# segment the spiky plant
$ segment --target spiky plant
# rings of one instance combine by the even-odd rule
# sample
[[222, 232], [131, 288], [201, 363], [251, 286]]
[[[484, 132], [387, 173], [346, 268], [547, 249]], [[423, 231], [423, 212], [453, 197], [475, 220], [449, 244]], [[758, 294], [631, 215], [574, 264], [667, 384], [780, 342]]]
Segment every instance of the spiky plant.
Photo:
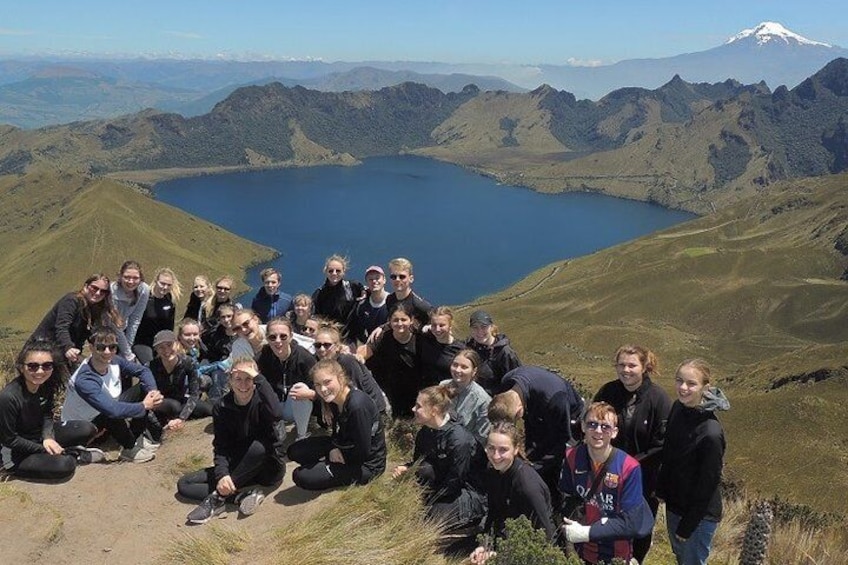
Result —
[[764, 565], [771, 534], [774, 515], [771, 505], [766, 501], [759, 501], [752, 507], [752, 513], [744, 534], [740, 558], [740, 565]]

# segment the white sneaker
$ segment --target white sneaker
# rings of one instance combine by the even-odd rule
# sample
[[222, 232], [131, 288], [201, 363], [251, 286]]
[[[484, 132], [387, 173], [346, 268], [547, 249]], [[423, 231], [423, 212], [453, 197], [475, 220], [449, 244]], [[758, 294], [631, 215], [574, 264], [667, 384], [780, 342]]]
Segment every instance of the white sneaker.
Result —
[[119, 457], [121, 460], [136, 463], [142, 463], [150, 461], [155, 458], [155, 453], [140, 446], [139, 444], [130, 449], [123, 449], [120, 453]]
[[161, 443], [155, 442], [148, 438], [143, 434], [137, 438], [136, 447], [140, 447], [148, 451], [155, 452], [160, 446], [161, 448]]

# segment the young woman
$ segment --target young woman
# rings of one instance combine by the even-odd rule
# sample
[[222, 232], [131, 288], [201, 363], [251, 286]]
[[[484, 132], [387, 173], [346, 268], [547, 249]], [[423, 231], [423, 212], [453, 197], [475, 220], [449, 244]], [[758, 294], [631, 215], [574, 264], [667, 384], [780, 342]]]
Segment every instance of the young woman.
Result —
[[415, 471], [416, 480], [425, 488], [425, 502], [429, 506], [428, 517], [446, 525], [450, 529], [460, 528], [479, 521], [485, 513], [484, 499], [478, 478], [483, 465], [481, 448], [474, 437], [462, 426], [450, 418], [450, 389], [445, 386], [431, 386], [422, 390], [417, 396], [414, 408], [414, 422], [422, 426], [416, 436], [413, 461], [396, 467], [391, 474], [394, 479], [401, 477], [417, 464]]
[[466, 341], [466, 346], [477, 352], [483, 362], [478, 373], [478, 382], [492, 397], [506, 389], [500, 385], [505, 374], [521, 365], [519, 358], [511, 346], [507, 336], [499, 332], [490, 315], [481, 309], [472, 313], [470, 317], [470, 325], [471, 335]]
[[327, 318], [342, 324], [346, 324], [350, 314], [358, 299], [364, 296], [364, 287], [358, 281], [349, 281], [344, 278], [348, 265], [347, 259], [335, 253], [326, 259], [324, 270], [326, 277], [324, 284], [313, 292], [312, 298], [315, 315]]
[[5, 386], [0, 394], [0, 444], [9, 447], [11, 451], [11, 473], [20, 478], [38, 480], [62, 481], [72, 477], [78, 464], [102, 461], [105, 456], [100, 449], [83, 447], [97, 434], [97, 427], [86, 421], [70, 421], [61, 426], [54, 421], [53, 413], [57, 394], [63, 387], [65, 362], [50, 341], [35, 340], [27, 343], [18, 356], [16, 363], [18, 375]]
[[726, 444], [722, 427], [714, 412], [730, 409], [730, 404], [722, 392], [711, 385], [711, 368], [702, 359], [691, 359], [684, 362], [677, 368], [675, 380], [677, 399], [672, 406], [662, 453], [662, 464], [658, 481], [658, 497], [666, 502], [666, 519], [670, 543], [679, 565], [699, 565], [707, 563], [714, 533], [722, 516], [722, 503], [720, 481]]
[[153, 348], [157, 355], [150, 363], [149, 367], [154, 377], [158, 389], [164, 398], [162, 403], [154, 409], [155, 420], [148, 428], [154, 442], [160, 443], [165, 430], [177, 431], [182, 429], [186, 420], [212, 416], [212, 403], [200, 400], [200, 377], [197, 371], [197, 364], [188, 356], [179, 351], [176, 335], [168, 329], [157, 333], [153, 342]]
[[329, 326], [325, 326], [318, 329], [314, 342], [315, 356], [320, 360], [325, 359], [337, 361], [343, 368], [348, 376], [352, 386], [367, 393], [382, 414], [386, 413], [386, 401], [384, 393], [376, 382], [370, 370], [353, 355], [348, 353], [344, 353], [339, 330]]
[[186, 355], [190, 358], [198, 365], [206, 358], [206, 348], [201, 339], [201, 324], [192, 318], [183, 318], [177, 325], [176, 329], [177, 343], [179, 352]]
[[418, 355], [418, 340], [419, 334], [415, 326], [412, 304], [398, 303], [389, 314], [390, 329], [382, 333], [374, 343], [368, 343], [360, 349], [363, 358], [380, 386], [386, 393], [390, 403], [393, 418], [410, 418], [413, 414], [412, 410], [418, 391], [422, 388], [421, 370]]
[[[99, 273], [88, 277], [79, 291], [67, 294], [57, 302], [45, 316], [33, 333], [29, 340], [40, 338], [54, 343], [61, 348], [65, 358], [72, 368], [82, 361], [81, 351], [85, 343], [94, 330], [100, 327], [110, 327], [117, 330], [123, 327], [123, 323], [111, 300], [111, 286], [109, 276]], [[130, 350], [124, 333], [120, 332], [118, 345], [125, 355], [129, 355]]]
[[429, 318], [429, 331], [423, 332], [419, 341], [420, 348], [419, 355], [422, 374], [422, 386], [431, 386], [451, 377], [451, 364], [456, 354], [465, 346], [453, 336], [453, 312], [449, 307], [441, 306], [430, 311]]
[[483, 486], [487, 501], [488, 510], [484, 530], [492, 540], [492, 547], [479, 546], [470, 556], [472, 564], [481, 565], [496, 555], [497, 541], [505, 536], [505, 523], [507, 519], [514, 519], [520, 516], [527, 516], [534, 528], [544, 530], [549, 540], [553, 539], [555, 532], [552, 516], [553, 512], [550, 492], [547, 486], [531, 465], [527, 464], [522, 453], [523, 435], [515, 423], [502, 421], [494, 424], [488, 434], [485, 445], [485, 451], [489, 465], [483, 476]]
[[173, 331], [175, 323], [175, 302], [181, 298], [181, 286], [174, 272], [169, 268], [160, 268], [155, 272], [149, 299], [137, 332], [133, 350], [140, 363], [148, 365], [154, 356], [152, 346], [154, 337], [159, 331], [166, 330]]
[[313, 410], [313, 402], [316, 396], [309, 384], [311, 380], [309, 373], [316, 361], [313, 355], [294, 341], [291, 323], [287, 319], [278, 317], [268, 321], [265, 337], [267, 341], [256, 358], [260, 373], [268, 380], [283, 404], [283, 417], [285, 421], [295, 423], [298, 441], [309, 437], [308, 428], [309, 420]]
[[292, 310], [287, 315], [292, 323], [295, 333], [301, 334], [305, 334], [306, 323], [312, 315], [313, 304], [312, 299], [309, 295], [303, 294], [296, 294], [291, 302], [293, 303]]
[[250, 309], [240, 309], [235, 312], [232, 320], [232, 329], [236, 337], [232, 344], [231, 351], [227, 361], [225, 361], [227, 371], [232, 365], [232, 361], [237, 358], [248, 357], [255, 359], [267, 342], [265, 338], [266, 334], [260, 324], [259, 317]]
[[215, 281], [214, 292], [210, 292], [204, 301], [203, 306], [203, 316], [204, 329], [209, 330], [214, 329], [218, 322], [219, 308], [224, 305], [230, 305], [235, 311], [241, 307], [232, 300], [232, 290], [235, 283], [233, 278], [228, 275], [224, 275]]
[[311, 370], [314, 388], [323, 402], [328, 405], [332, 415], [333, 432], [331, 437], [312, 437], [291, 444], [288, 449], [288, 458], [302, 465], [294, 470], [292, 477], [296, 485], [307, 490], [321, 490], [353, 484], [366, 484], [384, 472], [387, 454], [383, 423], [377, 408], [367, 394], [351, 387], [343, 368], [334, 360], [321, 360]]
[[186, 517], [189, 523], [202, 524], [224, 511], [228, 499], [235, 498], [243, 515], [252, 515], [266, 496], [264, 490], [250, 487], [257, 484], [272, 490], [280, 483], [285, 473], [285, 463], [282, 457], [282, 441], [276, 430], [277, 423], [282, 419], [282, 407], [276, 394], [265, 378], [260, 374], [252, 358], [239, 358], [234, 360], [230, 376], [230, 390], [213, 409], [213, 466], [182, 476], [177, 483], [178, 494], [188, 499], [203, 501]]
[[[637, 461], [611, 444], [618, 432], [617, 416], [613, 407], [603, 402], [595, 402], [588, 406], [582, 420], [585, 441], [567, 450], [559, 482], [560, 491], [566, 496], [564, 531], [567, 540], [575, 544], [577, 553], [586, 564], [609, 563], [616, 557], [628, 564], [632, 556], [632, 539], [646, 536], [653, 529], [654, 519], [642, 494], [640, 468]], [[581, 508], [582, 519], [568, 518], [574, 508]]]
[[475, 380], [481, 361], [478, 355], [472, 349], [462, 349], [453, 358], [450, 369], [452, 378], [441, 383], [453, 388], [453, 397], [451, 406], [458, 422], [474, 435], [481, 445], [485, 444], [490, 427], [487, 411], [492, 399]]
[[265, 268], [260, 273], [260, 278], [263, 284], [252, 301], [251, 307], [258, 315], [262, 323], [267, 323], [272, 318], [284, 316], [292, 309], [292, 297], [284, 292], [280, 292], [281, 276], [280, 272], [273, 268]]
[[205, 358], [210, 362], [215, 362], [220, 361], [229, 357], [232, 347], [232, 343], [237, 337], [233, 325], [233, 319], [235, 311], [232, 305], [223, 305], [218, 308], [218, 313], [216, 323], [213, 329], [205, 331], [201, 328], [201, 340], [206, 348], [206, 354]]
[[[134, 343], [136, 334], [149, 299], [150, 288], [145, 281], [141, 265], [135, 261], [126, 261], [121, 267], [116, 281], [111, 282], [111, 297], [113, 304], [124, 324], [123, 331], [130, 348]], [[133, 354], [128, 350], [129, 357], [132, 361]]]
[[190, 318], [202, 323], [205, 317], [204, 302], [210, 293], [210, 284], [208, 278], [204, 275], [198, 275], [194, 278], [193, 285], [193, 289], [184, 313], [183, 318]]
[[[603, 385], [593, 399], [597, 402], [602, 401], [612, 405], [617, 414], [619, 431], [612, 444], [635, 458], [640, 464], [642, 475], [642, 490], [655, 518], [657, 513], [659, 502], [656, 496], [656, 486], [661, 460], [661, 455], [671, 401], [667, 393], [652, 381], [651, 376], [658, 373], [658, 360], [653, 352], [639, 345], [624, 345], [617, 350], [613, 358], [614, 365], [618, 378]], [[641, 564], [650, 548], [652, 536], [650, 534], [644, 538], [635, 539], [633, 545], [633, 557]]]

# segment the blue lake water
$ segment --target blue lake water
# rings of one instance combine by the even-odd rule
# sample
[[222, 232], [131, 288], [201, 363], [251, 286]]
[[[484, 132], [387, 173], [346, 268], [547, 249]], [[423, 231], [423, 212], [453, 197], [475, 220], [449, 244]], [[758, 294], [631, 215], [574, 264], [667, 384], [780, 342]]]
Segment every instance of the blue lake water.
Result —
[[[544, 194], [521, 188], [505, 186], [459, 167], [420, 157], [394, 156], [367, 159], [358, 167], [331, 166], [248, 172], [179, 179], [160, 183], [154, 189], [157, 198], [244, 237], [279, 250], [282, 255], [271, 264], [283, 272], [282, 289], [291, 294], [312, 291], [324, 282], [322, 271], [325, 257], [337, 252], [350, 258], [349, 279], [364, 280], [364, 269], [373, 264], [384, 266], [392, 257], [403, 256], [414, 262], [416, 291], [434, 304], [460, 304], [506, 287], [539, 268], [554, 261], [584, 255], [688, 220], [695, 216], [650, 204], [585, 193]], [[258, 289], [258, 273], [265, 264], [248, 272], [248, 283]]]

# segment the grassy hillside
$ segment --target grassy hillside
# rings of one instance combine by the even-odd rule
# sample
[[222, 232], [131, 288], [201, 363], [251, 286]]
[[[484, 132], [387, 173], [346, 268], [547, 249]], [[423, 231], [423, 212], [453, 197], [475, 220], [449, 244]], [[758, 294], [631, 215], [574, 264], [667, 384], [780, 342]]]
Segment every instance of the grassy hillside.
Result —
[[62, 293], [77, 289], [88, 274], [103, 271], [113, 277], [124, 260], [131, 258], [140, 261], [149, 277], [158, 266], [171, 266], [189, 292], [194, 274], [203, 273], [212, 276], [228, 273], [238, 275], [239, 269], [274, 255], [273, 251], [233, 235], [216, 226], [158, 202], [118, 182], [76, 173], [60, 173], [44, 168], [25, 177], [11, 175], [0, 177], [0, 209], [4, 210], [0, 224], [0, 242], [3, 277], [0, 281], [0, 310], [3, 320], [2, 324], [28, 333]]
[[843, 497], [832, 497], [818, 489], [823, 479], [835, 487], [847, 487], [848, 421], [845, 414], [848, 396], [848, 282], [841, 280], [848, 260], [837, 248], [848, 230], [848, 174], [781, 184], [772, 190], [711, 215], [641, 239], [575, 260], [544, 268], [513, 288], [481, 301], [512, 340], [523, 361], [551, 366], [576, 379], [590, 394], [613, 376], [610, 356], [621, 343], [638, 342], [658, 352], [664, 376], [659, 381], [670, 393], [674, 367], [686, 357], [703, 356], [715, 366], [719, 385], [727, 391], [734, 408], [723, 417], [729, 436], [728, 469], [754, 489], [785, 495], [796, 501], [831, 510], [848, 511]]

